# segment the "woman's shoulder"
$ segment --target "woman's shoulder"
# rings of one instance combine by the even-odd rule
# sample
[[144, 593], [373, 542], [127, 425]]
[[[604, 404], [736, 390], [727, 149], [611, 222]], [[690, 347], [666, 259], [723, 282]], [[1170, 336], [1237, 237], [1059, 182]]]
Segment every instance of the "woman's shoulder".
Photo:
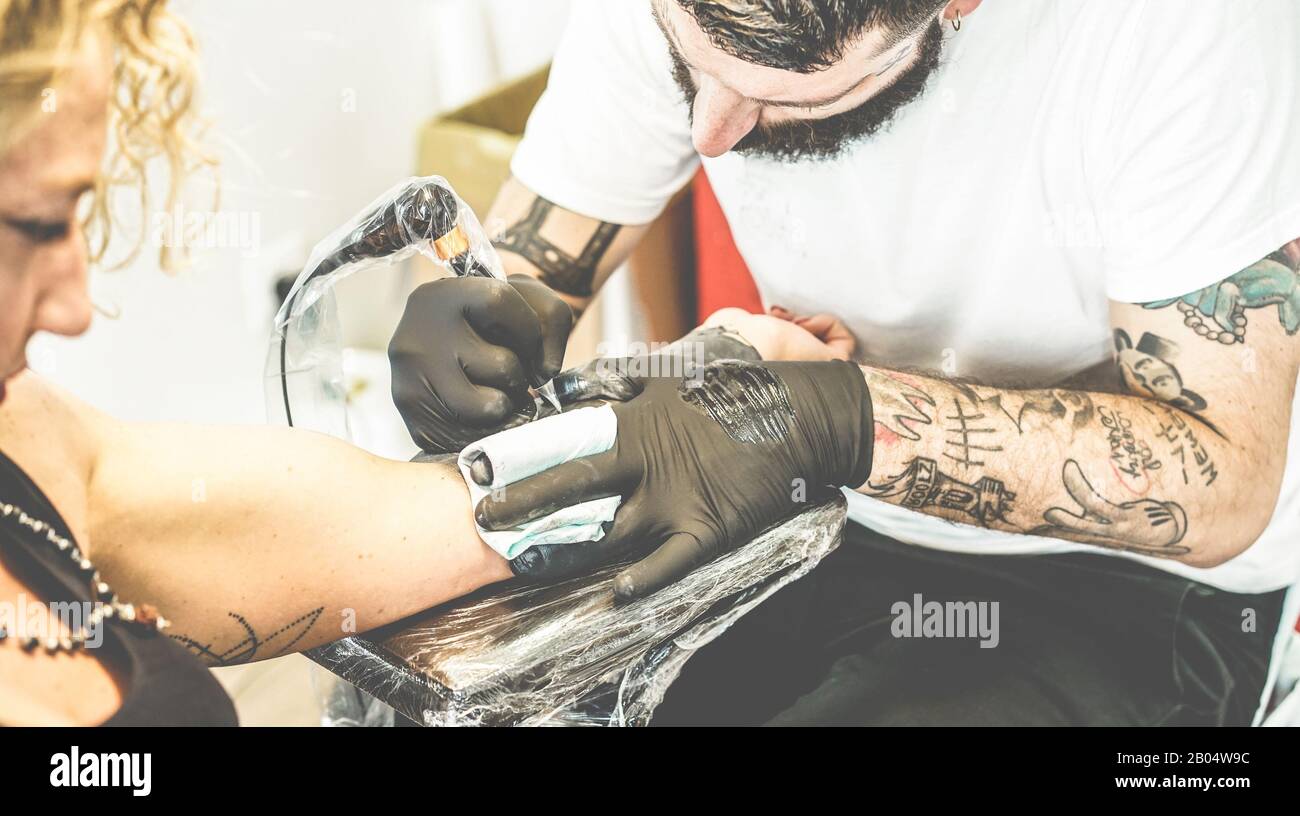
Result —
[[6, 383], [4, 400], [0, 405], [0, 450], [28, 475], [58, 510], [75, 533], [84, 533], [87, 487], [93, 469], [104, 417], [81, 401], [33, 372], [26, 371]]

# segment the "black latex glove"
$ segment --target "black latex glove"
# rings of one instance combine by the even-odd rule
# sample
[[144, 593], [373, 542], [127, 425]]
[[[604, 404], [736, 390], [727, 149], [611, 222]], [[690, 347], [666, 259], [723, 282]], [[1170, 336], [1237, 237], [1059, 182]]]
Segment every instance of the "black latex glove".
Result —
[[870, 473], [873, 431], [870, 395], [859, 367], [847, 362], [757, 362], [721, 361], [685, 377], [630, 377], [640, 392], [627, 402], [612, 404], [618, 419], [617, 441], [610, 451], [569, 462], [515, 483], [481, 500], [475, 511], [479, 524], [490, 530], [504, 530], [579, 502], [615, 495], [624, 496], [607, 535], [598, 542], [536, 546], [511, 561], [515, 573], [535, 580], [555, 580], [654, 551], [616, 577], [615, 596], [624, 601], [650, 594], [725, 550], [745, 543], [767, 527], [815, 503], [826, 487], [860, 486]]
[[413, 292], [389, 346], [393, 399], [416, 445], [427, 452], [453, 452], [482, 437], [532, 420], [536, 404], [528, 389], [549, 381], [560, 369], [574, 319], [571, 308], [546, 285], [527, 275], [513, 275], [506, 281], [484, 277], [457, 277], [441, 279], [422, 285]]

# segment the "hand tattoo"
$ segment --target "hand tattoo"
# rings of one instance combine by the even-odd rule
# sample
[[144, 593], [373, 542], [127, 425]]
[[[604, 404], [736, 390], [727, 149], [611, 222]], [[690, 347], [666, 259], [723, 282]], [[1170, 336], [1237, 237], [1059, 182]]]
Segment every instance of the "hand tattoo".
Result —
[[1077, 461], [1071, 459], [1066, 462], [1063, 471], [1063, 481], [1067, 491], [1080, 507], [1081, 513], [1053, 506], [1043, 514], [1048, 524], [1034, 529], [1033, 534], [1066, 539], [1152, 556], [1173, 558], [1190, 553], [1190, 548], [1178, 545], [1187, 531], [1187, 515], [1178, 503], [1143, 499], [1117, 504], [1112, 503], [1098, 493], [1086, 479]]

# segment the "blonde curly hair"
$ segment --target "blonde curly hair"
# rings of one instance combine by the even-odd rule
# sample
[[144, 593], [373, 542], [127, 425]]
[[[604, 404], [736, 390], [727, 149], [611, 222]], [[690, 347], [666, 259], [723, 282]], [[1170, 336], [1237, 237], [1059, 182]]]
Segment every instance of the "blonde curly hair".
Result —
[[[112, 207], [116, 191], [129, 191], [140, 207], [140, 232], [124, 258], [114, 265], [123, 266], [135, 258], [144, 244], [150, 203], [150, 168], [164, 162], [168, 171], [164, 210], [168, 212], [179, 203], [185, 181], [200, 169], [215, 171], [216, 162], [199, 143], [204, 121], [196, 113], [197, 66], [194, 38], [187, 24], [169, 9], [167, 0], [0, 0], [0, 152], [6, 151], [34, 126], [44, 100], [74, 60], [88, 32], [103, 32], [113, 52], [114, 72], [109, 110], [109, 150], [83, 221], [92, 264], [104, 261], [112, 235], [122, 227]], [[164, 243], [159, 252], [163, 269], [173, 270], [185, 262], [185, 249]]]

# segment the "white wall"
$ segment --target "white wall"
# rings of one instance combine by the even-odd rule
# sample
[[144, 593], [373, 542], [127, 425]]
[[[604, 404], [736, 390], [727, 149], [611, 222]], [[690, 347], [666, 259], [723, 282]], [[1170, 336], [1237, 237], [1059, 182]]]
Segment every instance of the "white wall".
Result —
[[272, 304], [268, 292], [271, 273], [300, 266], [312, 244], [414, 168], [416, 127], [433, 114], [466, 101], [505, 78], [524, 73], [548, 59], [562, 27], [568, 0], [182, 0], [178, 7], [192, 23], [203, 50], [204, 107], [215, 122], [211, 140], [223, 158], [222, 210], [238, 230], [226, 235], [222, 245], [203, 250], [190, 270], [171, 279], [158, 272], [155, 253], [147, 253], [127, 270], [95, 276], [98, 301], [121, 309], [118, 321], [98, 317], [91, 331], [80, 339], [36, 338], [28, 352], [33, 368], [109, 412], [126, 419], [261, 423], [264, 418], [262, 368]]

